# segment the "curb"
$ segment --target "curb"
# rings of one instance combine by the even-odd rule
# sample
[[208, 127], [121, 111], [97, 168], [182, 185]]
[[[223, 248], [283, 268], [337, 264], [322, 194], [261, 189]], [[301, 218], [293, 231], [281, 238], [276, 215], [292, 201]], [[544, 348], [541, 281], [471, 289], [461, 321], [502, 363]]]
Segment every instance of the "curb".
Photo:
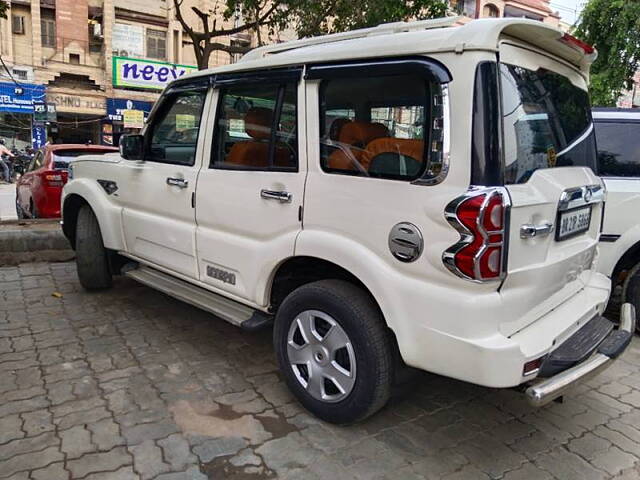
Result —
[[15, 220], [0, 223], [0, 266], [13, 266], [21, 263], [34, 262], [68, 261], [74, 258], [74, 253], [60, 226], [59, 220]]

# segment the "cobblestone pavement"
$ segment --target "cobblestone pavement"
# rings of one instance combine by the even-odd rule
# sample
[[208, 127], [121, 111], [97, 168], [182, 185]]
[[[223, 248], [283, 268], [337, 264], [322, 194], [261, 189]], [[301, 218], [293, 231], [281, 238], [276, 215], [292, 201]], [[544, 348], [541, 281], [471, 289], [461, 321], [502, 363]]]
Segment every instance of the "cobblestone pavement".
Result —
[[367, 422], [346, 428], [323, 424], [304, 412], [289, 394], [276, 370], [269, 332], [246, 333], [185, 304], [122, 278], [112, 291], [88, 294], [80, 289], [73, 264], [33, 264], [0, 269], [0, 477], [18, 480], [97, 479], [231, 479], [258, 480], [272, 478], [326, 479], [380, 478], [385, 479], [581, 479], [640, 479], [640, 358], [640, 342], [636, 340], [624, 357], [602, 375], [578, 389], [562, 403], [537, 410], [528, 407], [521, 395], [513, 391], [496, 391], [422, 373], [411, 390]]

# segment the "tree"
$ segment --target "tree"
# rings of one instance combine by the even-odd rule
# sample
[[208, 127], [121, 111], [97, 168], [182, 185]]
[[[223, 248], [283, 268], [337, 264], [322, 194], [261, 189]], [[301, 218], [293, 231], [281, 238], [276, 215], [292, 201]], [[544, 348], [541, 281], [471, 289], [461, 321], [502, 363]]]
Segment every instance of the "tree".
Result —
[[581, 39], [595, 46], [598, 51], [598, 57], [591, 68], [591, 95], [593, 104], [601, 106], [615, 106], [617, 101], [623, 90], [632, 89], [634, 73], [640, 68], [640, 0], [589, 0], [583, 11], [576, 29], [576, 36]]
[[[251, 48], [223, 42], [222, 37], [239, 33], [257, 33], [259, 46], [263, 43], [261, 33], [264, 28], [271, 32], [287, 27], [293, 26], [299, 36], [304, 37], [365, 27], [393, 21], [433, 18], [444, 16], [447, 10], [447, 2], [443, 0], [369, 0], [362, 2], [351, 0], [211, 0], [214, 6], [206, 11], [194, 6], [190, 7], [198, 20], [198, 26], [194, 26], [185, 18], [184, 3], [190, 0], [173, 0], [176, 17], [181, 24], [185, 33], [191, 38], [199, 69], [207, 68], [211, 54], [216, 51], [223, 51], [230, 54], [245, 53]], [[232, 27], [225, 27], [220, 20], [227, 21], [236, 18], [236, 25]]]
[[5, 0], [0, 0], [0, 18], [7, 18], [7, 11], [9, 7], [9, 5], [7, 1]]

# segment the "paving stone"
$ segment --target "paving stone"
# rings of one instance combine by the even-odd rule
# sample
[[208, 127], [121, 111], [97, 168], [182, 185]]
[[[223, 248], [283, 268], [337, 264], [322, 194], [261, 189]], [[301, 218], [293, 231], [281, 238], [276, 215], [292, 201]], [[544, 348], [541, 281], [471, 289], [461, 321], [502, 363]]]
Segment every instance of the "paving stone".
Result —
[[39, 451], [52, 446], [58, 446], [60, 442], [54, 432], [48, 432], [34, 437], [30, 437], [13, 440], [13, 441], [0, 445], [0, 462], [20, 454]]
[[209, 480], [209, 477], [201, 472], [198, 467], [195, 466], [190, 468], [183, 472], [177, 473], [168, 473], [157, 476], [155, 480]]
[[4, 418], [0, 418], [0, 444], [3, 444], [9, 441], [21, 438], [25, 436], [24, 432], [21, 429], [22, 424], [22, 420], [19, 415], [11, 415]]
[[77, 425], [82, 425], [90, 423], [94, 423], [103, 419], [112, 417], [111, 415], [104, 406], [93, 408], [93, 409], [70, 413], [64, 417], [54, 418], [53, 422], [61, 430], [70, 428]]
[[597, 467], [607, 472], [612, 475], [615, 475], [628, 468], [634, 466], [638, 459], [630, 454], [625, 452], [614, 446], [607, 451], [598, 453], [593, 460], [593, 464]]
[[173, 471], [180, 471], [197, 462], [197, 458], [190, 452], [189, 444], [185, 438], [180, 434], [174, 434], [157, 442], [164, 452], [163, 458], [170, 464]]
[[156, 440], [166, 437], [179, 431], [175, 424], [167, 422], [159, 422], [157, 423], [142, 424], [130, 427], [122, 427], [122, 433], [128, 445], [134, 445], [142, 442], [147, 439]]
[[32, 452], [16, 455], [6, 460], [2, 461], [1, 471], [4, 476], [9, 476], [19, 472], [38, 469], [55, 462], [59, 462], [64, 460], [64, 456], [60, 451], [58, 447], [49, 447], [42, 450], [38, 451], [36, 455]]
[[139, 480], [140, 477], [133, 470], [132, 466], [126, 466], [128, 467], [123, 467], [114, 471], [108, 472], [93, 473], [83, 478], [83, 480]]
[[129, 448], [129, 450], [132, 454], [134, 459], [134, 470], [141, 476], [142, 480], [147, 480], [170, 470], [170, 466], [163, 462], [162, 451], [152, 440], [145, 440], [140, 444]]
[[522, 467], [516, 470], [510, 471], [504, 475], [503, 480], [554, 480], [551, 474], [541, 469], [530, 463], [527, 463]]
[[219, 438], [213, 438], [205, 440], [193, 448], [193, 452], [197, 455], [202, 463], [206, 463], [212, 461], [214, 458], [222, 456], [232, 455], [236, 453], [247, 445], [247, 441], [243, 438], [239, 437], [221, 437]]
[[22, 429], [25, 431], [28, 436], [34, 436], [41, 433], [54, 430], [53, 420], [51, 412], [45, 409], [42, 409], [31, 412], [23, 413], [20, 415], [23, 421]]
[[124, 438], [120, 434], [120, 427], [110, 418], [106, 418], [94, 423], [87, 424], [87, 428], [91, 433], [91, 441], [100, 451], [109, 450], [116, 446], [125, 444]]
[[69, 478], [69, 473], [64, 467], [64, 463], [55, 463], [41, 469], [35, 470], [31, 473], [32, 480], [64, 480]]
[[120, 467], [132, 464], [132, 458], [124, 447], [117, 447], [108, 452], [91, 453], [85, 455], [78, 459], [67, 461], [67, 468], [71, 473], [74, 478], [80, 478], [94, 472], [117, 471]]
[[607, 477], [606, 473], [594, 467], [581, 457], [562, 448], [557, 448], [538, 457], [534, 462], [537, 467], [551, 473], [557, 478], [564, 480], [601, 480]]
[[95, 446], [91, 442], [91, 435], [88, 429], [83, 425], [79, 425], [66, 430], [60, 431], [59, 435], [61, 439], [61, 450], [65, 453], [68, 460], [81, 457], [83, 454], [91, 452], [95, 450]]
[[584, 458], [590, 461], [600, 452], [610, 449], [611, 443], [606, 439], [588, 432], [582, 437], [572, 440], [568, 443], [567, 448], [571, 451], [578, 454]]

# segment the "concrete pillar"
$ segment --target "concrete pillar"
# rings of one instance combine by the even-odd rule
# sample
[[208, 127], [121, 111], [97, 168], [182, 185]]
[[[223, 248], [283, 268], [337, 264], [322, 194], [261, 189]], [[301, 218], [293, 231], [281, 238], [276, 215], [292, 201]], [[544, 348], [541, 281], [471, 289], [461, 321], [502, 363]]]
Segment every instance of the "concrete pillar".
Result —
[[113, 0], [104, 0], [103, 5], [103, 24], [104, 46], [105, 74], [105, 91], [110, 97], [113, 96], [113, 89], [112, 85], [113, 69], [112, 60], [113, 56], [112, 51], [113, 51], [112, 46], [113, 30], [115, 21], [115, 6]]
[[8, 18], [4, 19], [0, 19], [0, 53], [5, 61], [9, 63], [13, 63], [13, 44], [12, 37], [11, 14], [11, 5], [8, 1], [8, 7], [6, 13]]
[[31, 0], [31, 22], [33, 58], [33, 63], [34, 67], [38, 67], [42, 66], [43, 62], [41, 31], [41, 19], [40, 0]]

